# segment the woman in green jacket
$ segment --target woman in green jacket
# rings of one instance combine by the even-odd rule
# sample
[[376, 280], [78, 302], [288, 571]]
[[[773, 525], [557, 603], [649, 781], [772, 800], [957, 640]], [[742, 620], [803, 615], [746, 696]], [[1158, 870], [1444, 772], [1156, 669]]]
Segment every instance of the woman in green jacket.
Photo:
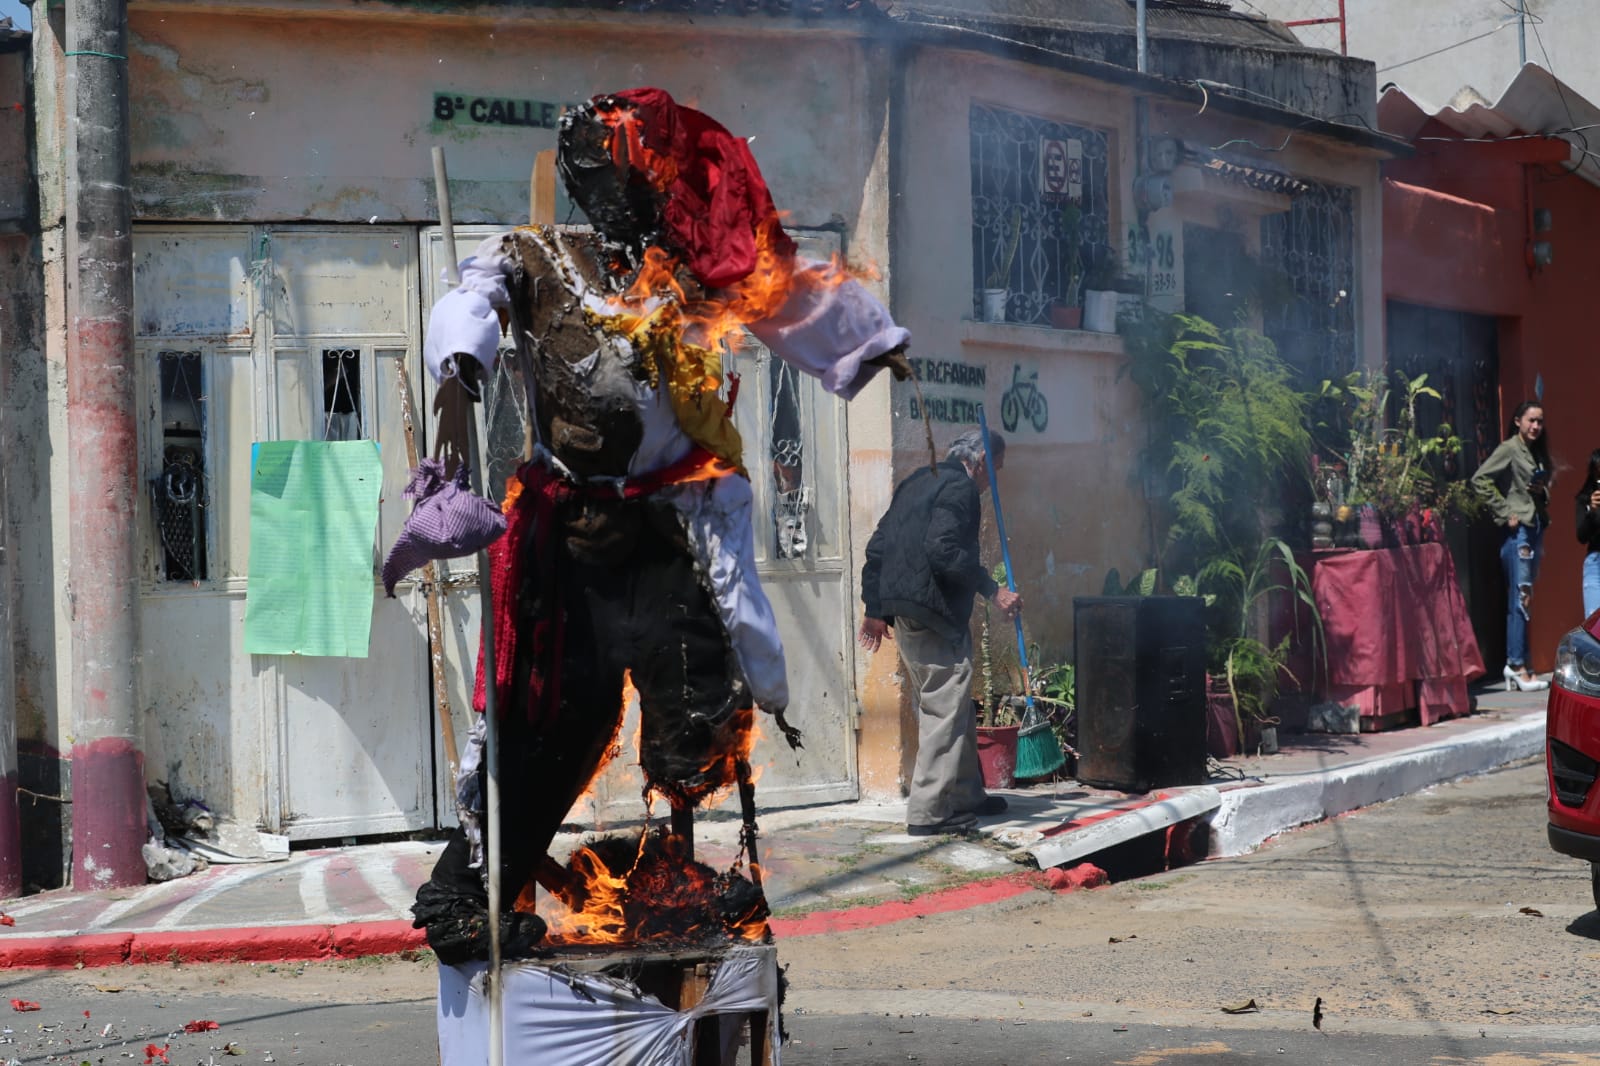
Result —
[[1472, 476], [1472, 484], [1504, 531], [1500, 555], [1507, 582], [1508, 599], [1505, 678], [1507, 690], [1537, 691], [1548, 687], [1549, 682], [1535, 677], [1528, 667], [1527, 629], [1532, 586], [1537, 576], [1544, 530], [1548, 525], [1548, 500], [1552, 473], [1542, 405], [1533, 401], [1521, 403], [1513, 417], [1509, 435]]

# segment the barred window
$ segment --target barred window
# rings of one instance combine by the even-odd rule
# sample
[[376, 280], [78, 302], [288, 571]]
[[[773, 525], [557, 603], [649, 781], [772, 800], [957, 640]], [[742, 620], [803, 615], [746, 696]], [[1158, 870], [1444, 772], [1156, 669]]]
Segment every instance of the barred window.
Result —
[[1115, 263], [1110, 230], [1109, 137], [1106, 131], [1064, 124], [974, 102], [969, 111], [972, 180], [974, 317], [981, 317], [982, 290], [1004, 289], [1007, 321], [1048, 324], [1051, 305], [1080, 306], [1084, 278], [1097, 269]]
[[161, 427], [162, 469], [151, 481], [152, 511], [161, 542], [162, 580], [193, 583], [205, 580], [208, 574], [205, 508], [208, 502], [205, 451], [206, 423], [203, 356], [200, 351], [163, 350], [157, 354]]
[[361, 350], [357, 348], [329, 348], [322, 351], [322, 377], [323, 391], [324, 439], [330, 441], [348, 441], [365, 439], [361, 399]]
[[1265, 216], [1261, 223], [1262, 264], [1276, 269], [1288, 282], [1282, 298], [1264, 302], [1264, 332], [1274, 341], [1283, 359], [1313, 381], [1345, 375], [1360, 365], [1356, 310], [1355, 192], [1348, 187], [1307, 182], [1311, 190], [1295, 197], [1288, 213]]

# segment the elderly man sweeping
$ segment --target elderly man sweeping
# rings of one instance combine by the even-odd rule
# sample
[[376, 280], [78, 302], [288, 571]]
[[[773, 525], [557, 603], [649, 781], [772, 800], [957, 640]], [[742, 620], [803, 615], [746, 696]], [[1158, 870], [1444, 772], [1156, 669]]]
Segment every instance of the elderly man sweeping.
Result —
[[[919, 742], [907, 810], [908, 831], [913, 837], [964, 832], [974, 827], [979, 816], [1003, 813], [1006, 800], [985, 794], [977, 752], [976, 723], [971, 704], [972, 654], [970, 623], [975, 594], [990, 599], [1007, 618], [1015, 618], [1023, 606], [1019, 594], [998, 586], [978, 557], [982, 486], [987, 484], [989, 471], [982, 433], [975, 428], [954, 439], [943, 462], [920, 469], [900, 484], [868, 545], [862, 575], [863, 617], [857, 643], [874, 652], [891, 629], [910, 683], [918, 719]], [[1000, 434], [989, 434], [994, 471], [1002, 470], [1006, 444]]]

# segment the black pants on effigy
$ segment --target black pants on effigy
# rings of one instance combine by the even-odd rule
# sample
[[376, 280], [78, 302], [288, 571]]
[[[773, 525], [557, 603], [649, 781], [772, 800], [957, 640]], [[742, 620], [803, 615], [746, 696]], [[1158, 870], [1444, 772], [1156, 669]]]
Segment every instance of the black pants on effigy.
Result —
[[[690, 806], [734, 781], [731, 753], [752, 724], [751, 702], [714, 603], [678, 530], [676, 517], [666, 506], [645, 499], [602, 503], [580, 500], [560, 505], [553, 587], [540, 590], [531, 579], [517, 595], [517, 665], [509, 691], [528, 693], [527, 677], [535, 668], [560, 689], [555, 720], [542, 720], [518, 699], [506, 700], [497, 713], [502, 844], [502, 895], [507, 907], [530, 879], [568, 813], [612, 752], [623, 714], [623, 678], [626, 671], [641, 700], [640, 760], [647, 784], [675, 804]], [[442, 855], [433, 880], [462, 884], [467, 852], [463, 841]], [[528, 636], [541, 613], [556, 612], [561, 641], [546, 640], [540, 648]], [[521, 550], [532, 551], [536, 538], [529, 535]], [[529, 564], [521, 572], [534, 576], [540, 568]]]

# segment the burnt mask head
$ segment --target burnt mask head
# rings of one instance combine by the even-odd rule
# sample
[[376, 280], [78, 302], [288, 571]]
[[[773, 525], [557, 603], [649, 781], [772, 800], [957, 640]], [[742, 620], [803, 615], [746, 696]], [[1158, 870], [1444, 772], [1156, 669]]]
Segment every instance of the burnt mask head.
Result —
[[640, 121], [632, 105], [613, 97], [601, 96], [563, 114], [558, 135], [557, 165], [569, 196], [605, 240], [639, 253], [644, 246], [661, 241], [663, 194], [652, 184], [650, 176], [630, 158], [629, 149], [628, 123]]

